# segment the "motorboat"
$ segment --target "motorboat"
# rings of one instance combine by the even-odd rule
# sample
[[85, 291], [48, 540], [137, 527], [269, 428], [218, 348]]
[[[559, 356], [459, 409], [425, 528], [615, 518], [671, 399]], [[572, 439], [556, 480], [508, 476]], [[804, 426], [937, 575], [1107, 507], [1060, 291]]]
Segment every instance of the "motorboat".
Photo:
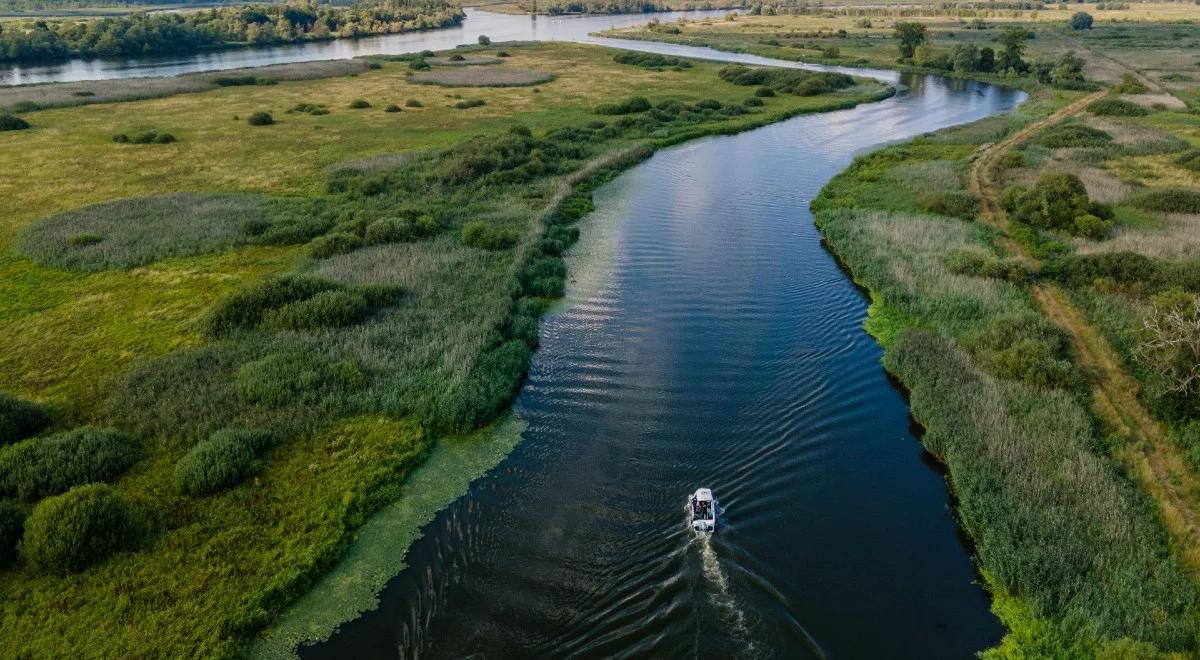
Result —
[[688, 506], [690, 525], [693, 530], [700, 532], [714, 532], [717, 524], [716, 505], [711, 489], [706, 488], [699, 488], [690, 496]]

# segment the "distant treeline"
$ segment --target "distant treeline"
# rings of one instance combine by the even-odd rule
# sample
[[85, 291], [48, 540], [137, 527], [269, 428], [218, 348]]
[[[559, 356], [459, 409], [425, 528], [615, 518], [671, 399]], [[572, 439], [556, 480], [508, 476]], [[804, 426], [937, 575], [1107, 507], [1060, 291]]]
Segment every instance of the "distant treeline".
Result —
[[75, 56], [103, 56], [173, 54], [234, 45], [262, 45], [380, 34], [392, 34], [458, 25], [464, 16], [461, 9], [443, 0], [375, 0], [342, 7], [314, 3], [213, 8], [194, 12], [142, 14], [90, 20], [44, 20], [0, 23], [0, 62], [54, 59]]
[[[740, 9], [748, 8], [751, 4], [749, 0], [698, 0], [694, 2], [672, 2], [652, 0], [537, 0], [536, 7], [538, 12], [550, 15], [569, 14], [613, 14], [646, 13], [686, 10]], [[533, 6], [532, 2], [525, 2], [526, 9], [532, 10]]]

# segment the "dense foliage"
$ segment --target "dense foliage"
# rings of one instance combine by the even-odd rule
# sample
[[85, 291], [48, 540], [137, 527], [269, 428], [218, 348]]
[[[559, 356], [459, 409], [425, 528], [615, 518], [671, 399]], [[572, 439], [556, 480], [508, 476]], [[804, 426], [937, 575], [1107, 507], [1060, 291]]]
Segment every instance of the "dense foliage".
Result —
[[63, 492], [75, 486], [93, 482], [109, 480], [123, 473], [141, 457], [141, 450], [130, 436], [114, 430], [84, 426], [48, 437], [25, 440], [0, 452], [0, 495], [14, 495], [28, 501]]
[[30, 124], [22, 118], [8, 113], [0, 113], [0, 132], [7, 131], [23, 130], [30, 128]]
[[209, 438], [198, 443], [177, 462], [174, 476], [176, 488], [182, 493], [194, 496], [207, 495], [237, 484], [258, 469], [256, 455], [273, 443], [272, 435], [265, 431], [249, 429], [225, 429], [215, 433]]
[[184, 53], [236, 44], [263, 45], [375, 34], [390, 34], [458, 25], [464, 15], [460, 9], [440, 0], [370, 0], [347, 7], [311, 2], [307, 3], [214, 8], [196, 12], [139, 14], [86, 21], [52, 21], [0, 23], [0, 60], [24, 61], [79, 56], [106, 56]]
[[7, 568], [18, 556], [18, 544], [23, 534], [25, 515], [23, 509], [14, 503], [6, 500], [0, 500], [0, 569]]
[[736, 85], [747, 86], [764, 86], [778, 92], [807, 96], [823, 94], [853, 86], [855, 80], [846, 74], [831, 72], [820, 72], [792, 69], [770, 68], [754, 68], [741, 65], [730, 65], [721, 69], [719, 73], [721, 79]]
[[1014, 185], [1005, 191], [1002, 202], [1006, 210], [1013, 219], [1039, 229], [1052, 229], [1094, 238], [1104, 238], [1112, 228], [1112, 211], [1105, 206], [1091, 201], [1081, 180], [1076, 175], [1068, 173], [1047, 173], [1042, 175], [1032, 189], [1026, 190]]
[[25, 523], [22, 553], [27, 562], [36, 569], [47, 572], [61, 574], [78, 571], [106, 558], [114, 552], [130, 547], [139, 535], [141, 526], [138, 515], [120, 494], [105, 484], [90, 484], [74, 488], [64, 494], [44, 500], [35, 507]]
[[646, 53], [630, 51], [624, 51], [614, 56], [614, 62], [653, 69], [666, 68], [692, 68], [692, 63], [686, 59], [653, 53]]
[[1122, 99], [1109, 97], [1093, 102], [1087, 106], [1087, 110], [1092, 113], [1099, 116], [1115, 116], [1130, 117], [1145, 116], [1149, 114], [1149, 110], [1141, 105]]
[[0, 391], [0, 446], [16, 442], [36, 433], [48, 425], [50, 421], [49, 416], [43, 407], [35, 403], [14, 397]]

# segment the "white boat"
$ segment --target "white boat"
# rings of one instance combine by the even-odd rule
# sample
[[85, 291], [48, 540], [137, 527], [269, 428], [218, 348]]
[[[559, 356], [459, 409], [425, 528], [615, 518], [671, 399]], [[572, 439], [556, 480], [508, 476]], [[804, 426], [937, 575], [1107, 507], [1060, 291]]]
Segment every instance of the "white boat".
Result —
[[710, 488], [700, 488], [690, 496], [688, 508], [691, 528], [699, 532], [714, 532], [717, 524], [716, 504]]

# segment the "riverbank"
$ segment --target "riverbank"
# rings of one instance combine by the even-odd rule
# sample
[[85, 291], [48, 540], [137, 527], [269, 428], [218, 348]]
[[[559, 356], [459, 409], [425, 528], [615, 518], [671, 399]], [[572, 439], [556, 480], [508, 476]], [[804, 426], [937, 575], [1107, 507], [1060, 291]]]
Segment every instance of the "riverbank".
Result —
[[[610, 49], [556, 44], [492, 48], [504, 63], [480, 67], [480, 75], [512, 66], [556, 75], [552, 82], [521, 88], [434, 88], [407, 82], [415, 58], [383, 59], [358, 76], [236, 87], [120, 104], [118, 113], [83, 106], [25, 113], [30, 128], [6, 134], [9, 177], [0, 192], [16, 210], [3, 224], [3, 330], [12, 348], [0, 364], [13, 395], [36, 399], [52, 413], [51, 432], [90, 422], [127, 432], [141, 455], [124, 476], [102, 476], [146, 523], [117, 553], [63, 578], [21, 563], [2, 572], [5, 644], [13, 653], [58, 654], [86, 645], [98, 653], [232, 653], [333, 565], [368, 515], [401, 494], [405, 477], [441, 435], [471, 430], [506, 408], [537, 340], [536, 321], [546, 302], [560, 294], [564, 275], [560, 254], [577, 236], [570, 224], [589, 208], [589, 187], [629, 162], [608, 162], [605, 155], [758, 126], [803, 112], [817, 112], [882, 98], [892, 90], [874, 81], [841, 79], [824, 95], [784, 95], [751, 103], [753, 89], [721, 81], [715, 63], [685, 62], [665, 70], [615, 63]], [[176, 490], [175, 465], [211, 435], [233, 427], [266, 428], [276, 437], [241, 484], [199, 498]], [[221, 233], [177, 243], [137, 239], [144, 228], [118, 199], [141, 198], [137, 204], [172, 204], [160, 194], [192, 194]], [[316, 286], [324, 297], [367, 308], [347, 313], [297, 300], [284, 305], [261, 298], [270, 287]], [[173, 141], [115, 142], [112, 135], [140, 136], [147, 131], [172, 135]], [[15, 162], [31, 152], [53, 155], [42, 168]], [[256, 111], [269, 113], [271, 121], [247, 124]], [[102, 160], [110, 178], [89, 175]], [[42, 438], [0, 451], [4, 457]], [[156, 221], [171, 223], [177, 216], [163, 211]], [[154, 234], [172, 236], [174, 229], [154, 226]], [[21, 506], [36, 517], [35, 497]], [[579, 179], [589, 161], [600, 167]]]

